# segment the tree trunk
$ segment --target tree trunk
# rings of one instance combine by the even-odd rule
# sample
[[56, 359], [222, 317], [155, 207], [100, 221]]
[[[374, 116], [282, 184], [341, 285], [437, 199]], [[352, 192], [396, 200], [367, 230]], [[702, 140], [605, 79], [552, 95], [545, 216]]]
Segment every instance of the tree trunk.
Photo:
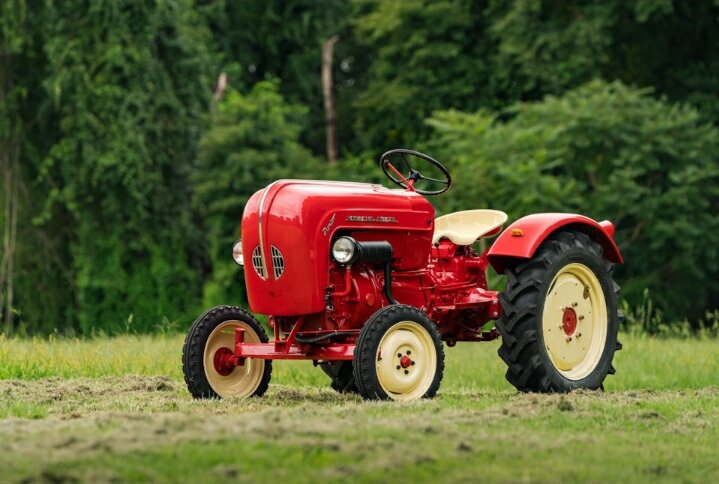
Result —
[[337, 159], [338, 144], [336, 130], [336, 115], [334, 91], [332, 71], [334, 46], [340, 37], [334, 35], [324, 42], [322, 50], [322, 79], [324, 103], [326, 122], [326, 149], [327, 161], [330, 163], [335, 163]]
[[213, 100], [215, 103], [219, 102], [223, 95], [228, 85], [228, 76], [226, 72], [221, 72], [218, 77], [213, 95]]
[[[0, 259], [0, 315], [4, 320], [4, 329], [6, 333], [11, 333], [13, 329], [14, 310], [13, 306], [14, 292], [14, 264], [17, 233], [19, 168], [19, 147], [15, 130], [15, 125], [12, 121], [7, 123], [8, 131], [0, 133], [0, 172], [3, 178], [3, 228], [2, 255]], [[12, 93], [12, 81], [10, 75], [10, 54], [4, 47], [0, 52], [0, 115], [7, 117], [12, 117], [9, 106]]]

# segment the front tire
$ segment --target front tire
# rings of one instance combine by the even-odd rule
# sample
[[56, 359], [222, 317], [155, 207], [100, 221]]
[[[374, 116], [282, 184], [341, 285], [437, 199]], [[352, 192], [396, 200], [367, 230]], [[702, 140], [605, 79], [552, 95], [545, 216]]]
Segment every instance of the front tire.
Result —
[[271, 377], [272, 360], [246, 358], [244, 364], [228, 370], [218, 366], [215, 362], [220, 354], [233, 352], [236, 328], [243, 328], [245, 332], [245, 343], [268, 343], [268, 337], [259, 322], [249, 313], [241, 308], [226, 306], [219, 306], [204, 313], [194, 322], [187, 334], [183, 348], [183, 372], [187, 386], [193, 397], [199, 399], [261, 396], [266, 392]]
[[603, 257], [601, 247], [582, 232], [564, 231], [552, 235], [543, 243], [532, 258], [506, 270], [507, 285], [500, 298], [504, 313], [496, 325], [503, 339], [498, 353], [508, 366], [505, 378], [520, 391], [553, 392], [568, 392], [578, 388], [601, 389], [606, 376], [615, 372], [612, 363], [615, 351], [622, 348], [617, 339], [619, 314], [617, 308], [618, 287], [611, 278], [612, 264]]
[[439, 333], [435, 325], [421, 310], [405, 305], [392, 305], [379, 310], [366, 322], [360, 333], [354, 355], [354, 377], [360, 396], [370, 400], [385, 400], [389, 399], [405, 401], [434, 397], [439, 389], [444, 369], [444, 354]]

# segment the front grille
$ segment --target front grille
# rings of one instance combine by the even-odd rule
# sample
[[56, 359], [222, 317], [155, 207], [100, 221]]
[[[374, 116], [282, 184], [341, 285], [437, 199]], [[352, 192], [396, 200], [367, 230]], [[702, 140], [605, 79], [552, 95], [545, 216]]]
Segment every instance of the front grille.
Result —
[[281, 252], [275, 246], [271, 246], [272, 263], [274, 271], [274, 275], [275, 279], [279, 279], [282, 274], [283, 274], [285, 267], [284, 259]]
[[257, 274], [263, 279], [267, 279], [266, 269], [264, 264], [259, 246], [256, 246], [252, 253], [252, 264]]

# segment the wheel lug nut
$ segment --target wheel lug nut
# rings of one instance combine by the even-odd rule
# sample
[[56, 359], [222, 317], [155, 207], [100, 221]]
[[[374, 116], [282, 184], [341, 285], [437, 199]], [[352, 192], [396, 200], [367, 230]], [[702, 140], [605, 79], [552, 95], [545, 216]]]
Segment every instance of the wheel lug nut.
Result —
[[577, 333], [576, 336], [578, 338], [582, 336], [582, 334], [581, 333]]
[[584, 318], [583, 314], [582, 316], [581, 314], [578, 318], [579, 320], [583, 320]]
[[411, 365], [414, 366], [415, 365], [415, 361], [411, 361]]
[[572, 305], [572, 307], [577, 307], [578, 305], [578, 303], [577, 302], [573, 302]]
[[401, 358], [402, 356], [401, 352], [400, 354], [399, 352], [397, 355], [398, 358]]
[[571, 336], [567, 336], [569, 337], [566, 337], [565, 341], [568, 342], [572, 341], [572, 337]]
[[404, 371], [405, 375], [406, 375], [410, 372], [407, 370]]
[[400, 370], [401, 368], [400, 364], [399, 366], [398, 364], [396, 367], [397, 370]]
[[411, 355], [411, 351], [409, 350], [407, 350], [406, 353], [407, 355]]

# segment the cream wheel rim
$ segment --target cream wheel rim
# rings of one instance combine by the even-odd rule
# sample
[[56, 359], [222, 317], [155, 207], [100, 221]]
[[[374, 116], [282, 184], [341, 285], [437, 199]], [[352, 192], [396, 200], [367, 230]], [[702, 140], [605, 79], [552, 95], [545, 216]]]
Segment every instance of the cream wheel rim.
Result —
[[229, 320], [220, 324], [212, 331], [207, 340], [203, 357], [204, 369], [207, 380], [214, 391], [223, 398], [234, 397], [244, 397], [252, 395], [259, 386], [264, 372], [265, 360], [246, 358], [243, 365], [237, 366], [227, 375], [220, 374], [215, 368], [214, 359], [216, 353], [223, 348], [234, 349], [236, 327], [245, 329], [244, 341], [248, 343], [261, 343], [260, 339], [257, 333], [247, 323], [237, 320]]
[[389, 328], [380, 341], [376, 357], [376, 368], [378, 380], [382, 388], [392, 400], [411, 400], [423, 397], [430, 387], [435, 376], [437, 368], [437, 355], [433, 340], [428, 331], [419, 324], [411, 321], [402, 321]]
[[606, 344], [608, 325], [606, 302], [603, 289], [595, 273], [582, 263], [572, 263], [563, 267], [556, 275], [552, 281], [547, 292], [542, 317], [542, 326], [544, 343], [551, 361], [560, 374], [569, 380], [579, 380], [588, 376], [598, 365]]

